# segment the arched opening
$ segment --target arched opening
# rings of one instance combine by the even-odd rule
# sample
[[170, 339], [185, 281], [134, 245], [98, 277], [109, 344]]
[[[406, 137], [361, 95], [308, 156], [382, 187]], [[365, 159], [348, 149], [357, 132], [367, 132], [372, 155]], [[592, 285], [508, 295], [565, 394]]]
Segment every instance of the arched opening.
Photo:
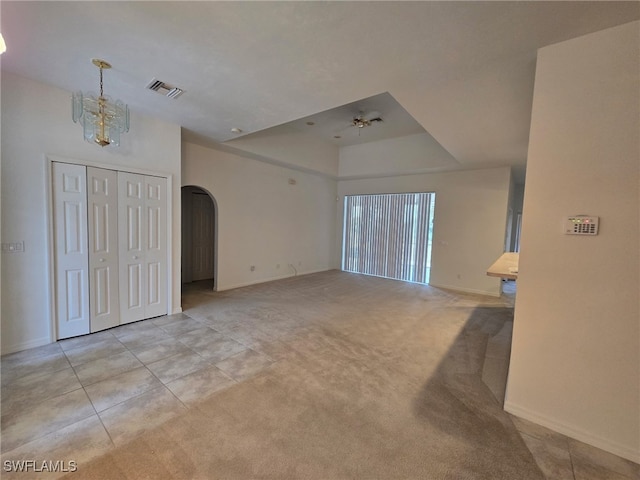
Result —
[[206, 290], [217, 290], [217, 235], [218, 231], [217, 224], [218, 214], [216, 201], [209, 192], [198, 186], [183, 186], [181, 190], [182, 202], [182, 278], [183, 290], [187, 284], [191, 289]]

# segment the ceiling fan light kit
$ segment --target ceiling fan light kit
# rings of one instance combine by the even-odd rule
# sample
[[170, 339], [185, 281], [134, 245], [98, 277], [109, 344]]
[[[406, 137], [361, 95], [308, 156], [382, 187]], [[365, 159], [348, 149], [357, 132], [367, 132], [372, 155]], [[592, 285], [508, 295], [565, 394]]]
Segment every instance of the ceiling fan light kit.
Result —
[[358, 137], [360, 134], [361, 129], [371, 126], [375, 123], [383, 121], [381, 117], [377, 114], [372, 117], [374, 118], [367, 118], [362, 112], [360, 114], [354, 117], [351, 124], [358, 128]]
[[374, 123], [381, 122], [383, 121], [381, 117], [377, 116], [378, 117], [368, 119], [363, 115], [361, 114], [355, 117], [354, 117], [352, 121], [352, 125], [357, 127], [358, 128], [362, 128], [370, 126]]

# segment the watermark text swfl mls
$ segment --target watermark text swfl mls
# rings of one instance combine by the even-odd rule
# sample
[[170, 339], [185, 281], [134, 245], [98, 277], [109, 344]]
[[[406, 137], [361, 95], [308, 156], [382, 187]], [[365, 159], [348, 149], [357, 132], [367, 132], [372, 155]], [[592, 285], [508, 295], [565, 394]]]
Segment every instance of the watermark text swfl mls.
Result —
[[3, 470], [6, 472], [50, 472], [65, 473], [77, 471], [77, 462], [73, 460], [68, 461], [60, 460], [44, 460], [40, 461], [36, 460], [5, 460], [3, 463]]

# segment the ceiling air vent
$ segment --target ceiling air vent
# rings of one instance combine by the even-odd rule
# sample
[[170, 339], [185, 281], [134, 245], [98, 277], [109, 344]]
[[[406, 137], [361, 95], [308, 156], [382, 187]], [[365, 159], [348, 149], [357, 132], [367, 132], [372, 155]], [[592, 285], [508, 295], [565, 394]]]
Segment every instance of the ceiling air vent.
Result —
[[157, 92], [167, 97], [175, 99], [185, 92], [182, 89], [172, 86], [154, 78], [147, 86], [146, 88]]

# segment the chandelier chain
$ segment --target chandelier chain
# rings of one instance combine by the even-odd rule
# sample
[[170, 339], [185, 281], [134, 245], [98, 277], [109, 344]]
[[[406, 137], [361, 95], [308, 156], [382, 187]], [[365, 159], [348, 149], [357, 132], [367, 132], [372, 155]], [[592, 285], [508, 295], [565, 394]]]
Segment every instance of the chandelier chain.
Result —
[[103, 69], [101, 65], [99, 69], [100, 71], [100, 97], [103, 97]]

